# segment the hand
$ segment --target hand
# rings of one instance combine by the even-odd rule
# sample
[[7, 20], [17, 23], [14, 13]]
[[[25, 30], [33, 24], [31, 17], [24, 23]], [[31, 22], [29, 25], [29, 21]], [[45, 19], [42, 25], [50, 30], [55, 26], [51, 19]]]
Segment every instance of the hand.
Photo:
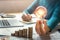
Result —
[[28, 14], [23, 14], [22, 18], [24, 20], [22, 21], [26, 21], [29, 22], [32, 18], [32, 16]]
[[[46, 23], [46, 20], [43, 21], [43, 22], [40, 20], [38, 20], [35, 27], [36, 31], [38, 34], [43, 36], [47, 34], [45, 33], [48, 33], [50, 30]], [[43, 23], [44, 26], [42, 26]]]

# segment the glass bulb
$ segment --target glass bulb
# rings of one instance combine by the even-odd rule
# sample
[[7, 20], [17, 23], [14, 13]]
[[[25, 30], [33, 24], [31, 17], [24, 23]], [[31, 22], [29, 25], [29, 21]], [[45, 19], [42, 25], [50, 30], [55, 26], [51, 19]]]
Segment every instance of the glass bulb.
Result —
[[39, 18], [45, 18], [45, 17], [47, 14], [47, 9], [46, 8], [42, 6], [38, 6], [35, 11], [35, 15]]

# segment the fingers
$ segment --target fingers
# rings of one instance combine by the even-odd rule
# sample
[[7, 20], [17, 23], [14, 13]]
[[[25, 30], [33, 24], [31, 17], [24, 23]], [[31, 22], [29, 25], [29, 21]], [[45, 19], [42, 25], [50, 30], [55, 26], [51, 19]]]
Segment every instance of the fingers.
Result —
[[39, 26], [40, 28], [41, 23], [38, 21], [37, 20], [36, 27], [35, 28], [37, 33], [40, 34], [41, 34], [40, 30]]
[[44, 28], [43, 28], [45, 32], [45, 34], [50, 31], [49, 27], [48, 27], [46, 22], [48, 21], [44, 20], [43, 24], [44, 22]]
[[44, 27], [43, 28], [44, 34], [46, 34], [46, 28], [47, 24], [46, 26], [46, 20], [44, 20], [43, 23]]
[[31, 20], [32, 16], [29, 14], [27, 14], [28, 19]]
[[23, 21], [25, 19], [25, 15], [23, 15], [22, 17]]
[[22, 16], [23, 21], [30, 21], [32, 17], [28, 14]]
[[[46, 21], [43, 21], [43, 22], [40, 20], [38, 20], [36, 24], [36, 27], [35, 28], [37, 33], [41, 36], [45, 35], [46, 33], [46, 28], [47, 30], [46, 25]], [[42, 25], [43, 23], [44, 25], [45, 26]]]
[[45, 26], [43, 22], [41, 20], [41, 26], [39, 27], [40, 29], [41, 35], [40, 33], [41, 36], [46, 34], [45, 33], [45, 32], [43, 28]]
[[27, 19], [26, 15], [23, 15], [22, 17], [23, 21], [26, 21]]
[[42, 24], [41, 20], [38, 20], [36, 24], [36, 28], [35, 28], [37, 33], [40, 35], [43, 35], [44, 33], [42, 28]]

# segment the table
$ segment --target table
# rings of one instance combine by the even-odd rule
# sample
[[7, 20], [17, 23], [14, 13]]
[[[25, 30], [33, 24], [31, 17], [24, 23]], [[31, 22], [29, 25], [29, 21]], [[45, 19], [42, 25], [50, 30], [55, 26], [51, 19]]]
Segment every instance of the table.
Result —
[[[59, 29], [60, 29], [60, 27], [59, 26], [54, 29], [51, 33], [43, 37], [38, 35], [35, 30], [35, 25], [36, 23], [31, 24], [27, 24], [23, 23], [24, 25], [24, 27], [19, 27], [7, 28], [1, 28], [0, 31], [0, 35], [8, 35], [9, 36], [9, 40], [60, 40], [60, 35], [59, 31], [56, 30]], [[11, 36], [10, 37], [11, 33], [14, 33], [14, 31], [16, 31], [20, 29], [26, 28], [27, 27], [33, 27], [33, 38], [32, 39], [24, 38], [20, 38]], [[16, 16], [17, 17], [13, 19], [17, 19], [16, 18], [19, 20], [20, 20], [20, 14], [13, 14], [16, 15]], [[6, 17], [5, 19], [7, 19]], [[2, 19], [2, 18], [1, 17], [1, 19]]]

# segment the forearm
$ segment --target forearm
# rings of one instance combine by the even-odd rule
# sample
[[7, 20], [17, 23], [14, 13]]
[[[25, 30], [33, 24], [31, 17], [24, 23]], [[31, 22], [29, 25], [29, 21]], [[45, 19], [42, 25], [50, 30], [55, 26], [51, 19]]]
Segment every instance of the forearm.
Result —
[[54, 29], [59, 22], [58, 18], [54, 17], [51, 18], [51, 19], [47, 21], [47, 25], [51, 30]]
[[57, 4], [52, 16], [51, 17], [47, 22], [48, 27], [52, 29], [56, 27], [56, 26], [60, 21], [60, 5], [58, 4]]
[[28, 8], [23, 11], [23, 12], [31, 14], [32, 12], [33, 14], [33, 12], [38, 5], [39, 0], [38, 2], [38, 0], [34, 0], [34, 1]]

